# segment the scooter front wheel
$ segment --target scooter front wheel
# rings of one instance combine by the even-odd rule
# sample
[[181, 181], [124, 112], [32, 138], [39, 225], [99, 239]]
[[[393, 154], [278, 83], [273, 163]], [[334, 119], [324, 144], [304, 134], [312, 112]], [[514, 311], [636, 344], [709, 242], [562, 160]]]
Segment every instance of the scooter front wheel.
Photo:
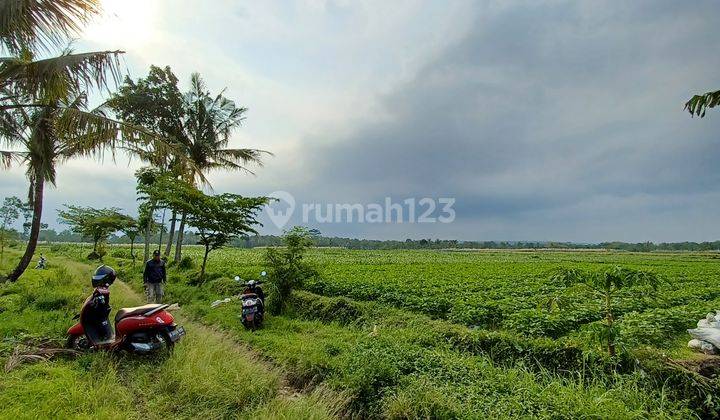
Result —
[[84, 334], [82, 335], [74, 335], [70, 334], [72, 335], [68, 335], [66, 342], [66, 348], [84, 352], [89, 350], [91, 346], [87, 338]]

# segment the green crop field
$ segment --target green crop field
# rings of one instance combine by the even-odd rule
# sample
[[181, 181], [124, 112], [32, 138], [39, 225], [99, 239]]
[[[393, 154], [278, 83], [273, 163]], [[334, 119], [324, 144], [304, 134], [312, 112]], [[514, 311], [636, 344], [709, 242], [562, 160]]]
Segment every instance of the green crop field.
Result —
[[[355, 251], [340, 249], [314, 249], [306, 258], [316, 266], [319, 274], [294, 295], [289, 313], [269, 317], [263, 329], [254, 333], [245, 331], [238, 321], [239, 307], [236, 301], [211, 309], [210, 302], [239, 293], [241, 287], [231, 277], [256, 278], [264, 266], [265, 249], [225, 249], [212, 252], [208, 264], [208, 281], [201, 285], [193, 284], [202, 249], [189, 246], [184, 253], [195, 261], [196, 268], [170, 269], [166, 300], [179, 302], [187, 315], [201, 323], [228, 332], [234, 339], [251, 347], [282, 371], [288, 383], [300, 390], [325, 389], [342, 402], [341, 414], [393, 418], [470, 418], [484, 416], [592, 417], [597, 418], [677, 417], [716, 415], [718, 381], [697, 375], [693, 364], [706, 360], [686, 349], [687, 332], [706, 312], [720, 308], [720, 293], [715, 285], [720, 269], [716, 253], [632, 253], [593, 251]], [[659, 275], [660, 283], [656, 291], [637, 288], [625, 288], [614, 298], [622, 352], [612, 359], [589, 334], [602, 317], [599, 300], [583, 288], [558, 286], [547, 279], [559, 268], [603, 269], [617, 265], [651, 271]], [[113, 246], [104, 261], [119, 268], [122, 279], [138, 292], [142, 291], [139, 263], [133, 268], [127, 247]], [[82, 262], [89, 249], [75, 245], [54, 245], [46, 251]], [[545, 309], [544, 301], [562, 295], [562, 305]]]
[[[382, 251], [359, 251], [339, 249], [314, 250], [310, 257], [321, 269], [321, 275], [306, 285], [308, 291], [327, 296], [344, 296], [355, 300], [377, 302], [465, 325], [490, 330], [506, 330], [534, 337], [545, 336], [553, 338], [572, 337], [582, 333], [583, 327], [601, 319], [600, 303], [586, 290], [578, 289], [567, 292], [547, 281], [556, 268], [601, 269], [616, 265], [651, 271], [662, 277], [657, 292], [648, 293], [630, 288], [620, 293], [616, 307], [624, 319], [623, 339], [627, 345], [650, 345], [661, 348], [671, 348], [677, 344], [673, 339], [684, 334], [703, 315], [720, 307], [720, 288], [716, 285], [720, 276], [720, 258], [717, 254], [661, 253], [632, 253], [592, 251], [565, 252], [533, 251], [424, 251], [404, 250]], [[227, 249], [220, 251], [210, 259], [210, 270], [230, 278], [237, 273], [243, 277], [254, 276], [262, 269], [262, 250]], [[551, 311], [537, 310], [547, 299], [562, 294], [565, 298], [564, 307]], [[188, 251], [199, 259], [199, 247]]]

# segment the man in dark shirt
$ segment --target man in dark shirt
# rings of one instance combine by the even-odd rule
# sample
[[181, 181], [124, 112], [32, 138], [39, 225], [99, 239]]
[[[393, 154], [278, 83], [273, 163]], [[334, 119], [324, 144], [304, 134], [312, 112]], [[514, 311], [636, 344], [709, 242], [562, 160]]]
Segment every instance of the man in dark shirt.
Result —
[[143, 279], [148, 303], [161, 303], [164, 295], [163, 286], [166, 280], [166, 270], [164, 261], [160, 257], [160, 251], [156, 249], [153, 253], [153, 258], [146, 262], [143, 275]]

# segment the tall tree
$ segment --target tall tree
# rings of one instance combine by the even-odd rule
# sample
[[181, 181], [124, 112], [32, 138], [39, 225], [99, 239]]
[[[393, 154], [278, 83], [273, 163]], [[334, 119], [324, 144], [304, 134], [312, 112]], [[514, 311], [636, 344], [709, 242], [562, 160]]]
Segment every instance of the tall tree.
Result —
[[[155, 66], [151, 66], [148, 76], [134, 81], [126, 76], [123, 84], [108, 102], [108, 106], [123, 120], [135, 123], [159, 133], [180, 148], [186, 142], [182, 141], [185, 135], [182, 122], [184, 115], [182, 96], [178, 87], [178, 80], [169, 67], [162, 68]], [[178, 165], [178, 159], [163, 153], [148, 153], [143, 159], [162, 172], [170, 171], [177, 177], [182, 177], [182, 167]], [[174, 211], [171, 216], [171, 222], [165, 256], [169, 255], [175, 232], [176, 215]], [[150, 239], [149, 235], [145, 235], [145, 246], [146, 252], [145, 259], [149, 258]], [[154, 208], [147, 208], [146, 211], [154, 211]], [[146, 207], [151, 206], [149, 202]]]
[[[208, 91], [200, 75], [196, 73], [191, 76], [190, 90], [182, 95], [179, 90], [178, 80], [169, 67], [162, 68], [151, 66], [148, 76], [135, 82], [127, 78], [118, 92], [109, 102], [110, 107], [122, 118], [151, 128], [173, 140], [189, 160], [185, 162], [167, 159], [167, 155], [147, 156], [146, 161], [163, 172], [169, 171], [179, 179], [191, 182], [195, 185], [211, 187], [206, 177], [211, 170], [234, 170], [252, 173], [248, 168], [249, 164], [261, 164], [262, 150], [239, 148], [228, 148], [231, 133], [242, 124], [246, 108], [237, 106], [223, 95], [224, 91], [214, 96]], [[180, 260], [186, 219], [184, 213], [179, 213], [180, 220], [175, 251], [175, 260]], [[170, 218], [169, 240], [165, 250], [166, 257], [170, 252], [178, 213], [174, 211]]]
[[121, 213], [118, 208], [109, 208], [97, 209], [90, 207], [83, 207], [79, 206], [65, 205], [65, 209], [58, 212], [60, 222], [70, 225], [72, 232], [80, 234], [84, 237], [89, 238], [93, 241], [93, 254], [96, 258], [101, 256], [98, 247], [101, 244], [105, 243], [110, 234], [121, 230], [128, 224], [128, 216]]
[[152, 234], [158, 227], [155, 221], [154, 213], [157, 199], [155, 196], [155, 184], [162, 174], [158, 169], [150, 167], [140, 168], [134, 173], [137, 181], [136, 190], [138, 195], [138, 199], [141, 203], [138, 208], [139, 214], [138, 220], [141, 227], [144, 232], [144, 261], [149, 260], [150, 250], [150, 242]]
[[203, 282], [208, 255], [211, 251], [222, 247], [238, 236], [243, 236], [251, 233], [255, 234], [254, 226], [261, 224], [256, 219], [256, 215], [268, 201], [268, 197], [244, 197], [234, 194], [207, 195], [190, 183], [166, 174], [155, 179], [154, 183], [145, 188], [144, 193], [152, 197], [160, 205], [185, 214], [188, 225], [197, 229], [198, 242], [204, 246], [204, 256], [199, 280]]
[[[231, 100], [224, 96], [224, 90], [212, 97], [198, 72], [191, 75], [191, 88], [183, 97], [183, 101], [186, 112], [186, 117], [184, 121], [186, 148], [189, 160], [194, 166], [186, 168], [183, 172], [190, 175], [190, 179], [198, 185], [210, 186], [206, 179], [206, 174], [214, 170], [227, 170], [244, 172], [254, 174], [247, 166], [253, 164], [262, 166], [262, 155], [271, 153], [259, 149], [239, 148], [228, 148], [230, 137], [233, 131], [240, 127], [245, 118], [247, 108], [238, 106]], [[175, 260], [180, 261], [186, 216], [183, 212], [181, 216], [175, 253]]]
[[136, 260], [136, 256], [134, 252], [134, 244], [137, 238], [140, 233], [141, 229], [139, 221], [132, 217], [127, 215], [123, 215], [125, 220], [122, 220], [119, 230], [123, 232], [127, 236], [130, 241], [130, 252], [133, 263], [134, 267]]
[[90, 19], [101, 12], [100, 0], [57, 0], [53, 1], [31, 0], [3, 0], [0, 4], [0, 44], [11, 53], [17, 53], [25, 49], [38, 50], [61, 46], [65, 44], [68, 38], [79, 34], [83, 27]]
[[30, 185], [29, 201], [34, 208], [27, 247], [16, 268], [7, 278], [11, 281], [17, 280], [27, 267], [35, 251], [41, 224], [44, 190], [47, 182], [55, 186], [57, 165], [73, 158], [89, 156], [102, 157], [104, 152], [122, 148], [134, 153], [152, 146], [162, 148], [166, 144], [146, 130], [107, 117], [101, 109], [89, 110], [85, 91], [91, 88], [105, 88], [120, 77], [118, 57], [123, 51], [105, 51], [76, 54], [66, 49], [57, 57], [35, 59], [39, 49], [46, 51], [59, 46], [77, 32], [99, 9], [98, 2], [91, 0], [61, 0], [55, 1], [5, 0], [0, 7], [0, 38], [4, 49], [11, 52], [15, 56], [0, 59], [0, 140], [11, 149], [0, 152], [0, 164], [6, 168], [16, 162], [25, 165]]
[[257, 214], [267, 202], [267, 197], [244, 197], [234, 194], [223, 194], [215, 196], [200, 194], [191, 202], [190, 208], [186, 212], [187, 223], [197, 229], [200, 244], [204, 246], [204, 253], [199, 280], [203, 282], [209, 253], [213, 250], [223, 247], [234, 238], [257, 233], [253, 226], [261, 224], [256, 220]]

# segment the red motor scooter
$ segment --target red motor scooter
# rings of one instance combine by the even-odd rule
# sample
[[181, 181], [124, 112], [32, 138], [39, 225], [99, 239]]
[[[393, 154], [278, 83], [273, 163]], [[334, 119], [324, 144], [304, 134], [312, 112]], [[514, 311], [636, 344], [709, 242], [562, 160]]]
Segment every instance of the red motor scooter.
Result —
[[172, 350], [174, 345], [185, 333], [184, 327], [176, 325], [172, 316], [166, 309], [171, 305], [163, 304], [150, 304], [137, 307], [121, 308], [115, 316], [115, 334], [110, 326], [108, 317], [110, 312], [109, 299], [109, 286], [114, 280], [97, 285], [93, 276], [93, 294], [87, 298], [82, 307], [80, 314], [76, 315], [73, 319], [79, 319], [78, 323], [68, 329], [67, 347], [82, 351], [93, 350], [125, 350], [135, 353], [146, 354], [165, 349]]

